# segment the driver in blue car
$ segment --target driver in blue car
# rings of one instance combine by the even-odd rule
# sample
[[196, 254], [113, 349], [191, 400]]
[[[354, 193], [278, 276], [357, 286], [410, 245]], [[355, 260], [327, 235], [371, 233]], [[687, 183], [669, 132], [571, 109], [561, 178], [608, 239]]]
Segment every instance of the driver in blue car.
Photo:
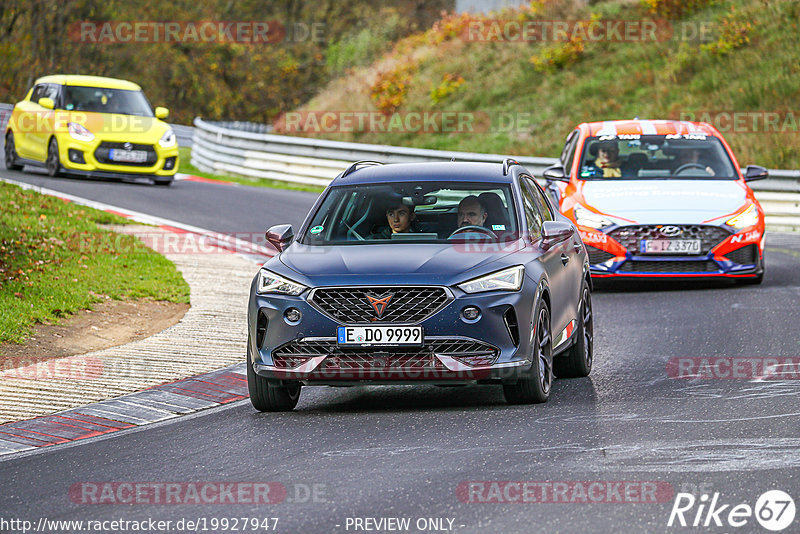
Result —
[[461, 200], [458, 207], [458, 215], [457, 219], [459, 228], [467, 226], [483, 226], [487, 218], [488, 213], [486, 208], [475, 195], [470, 195]]

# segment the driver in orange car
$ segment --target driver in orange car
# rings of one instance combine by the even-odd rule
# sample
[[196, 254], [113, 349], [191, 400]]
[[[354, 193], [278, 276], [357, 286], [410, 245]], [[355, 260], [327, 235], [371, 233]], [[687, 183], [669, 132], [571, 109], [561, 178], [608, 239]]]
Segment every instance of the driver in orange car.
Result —
[[682, 149], [677, 167], [680, 167], [689, 164], [694, 164], [699, 167], [703, 167], [706, 173], [711, 176], [715, 176], [716, 173], [703, 156], [702, 150], [692, 148], [694, 149], [683, 150]]

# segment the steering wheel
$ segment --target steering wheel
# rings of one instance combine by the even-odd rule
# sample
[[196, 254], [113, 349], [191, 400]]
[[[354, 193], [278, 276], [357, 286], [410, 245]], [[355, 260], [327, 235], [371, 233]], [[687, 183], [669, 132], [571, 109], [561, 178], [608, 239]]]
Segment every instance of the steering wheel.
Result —
[[496, 240], [497, 236], [494, 232], [484, 227], [475, 225], [470, 225], [466, 226], [460, 227], [453, 231], [447, 239], [450, 239], [457, 235], [461, 233], [472, 232], [480, 233], [489, 237]]
[[685, 170], [690, 170], [688, 169], [696, 168], [702, 170], [706, 174], [708, 174], [706, 170], [706, 166], [701, 164], [695, 163], [687, 163], [680, 166], [675, 170], [673, 174], [678, 175]]

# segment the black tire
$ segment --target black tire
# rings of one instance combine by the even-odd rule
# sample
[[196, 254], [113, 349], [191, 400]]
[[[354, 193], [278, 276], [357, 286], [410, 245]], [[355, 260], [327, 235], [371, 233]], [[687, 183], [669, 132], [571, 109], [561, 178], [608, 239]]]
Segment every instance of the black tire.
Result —
[[24, 166], [17, 163], [17, 154], [15, 148], [13, 132], [10, 132], [6, 135], [4, 148], [5, 158], [5, 166], [7, 170], [21, 170]]
[[579, 306], [576, 337], [576, 342], [564, 353], [554, 358], [554, 369], [556, 377], [561, 378], [587, 377], [591, 372], [593, 360], [593, 314], [590, 290], [588, 284], [584, 281], [581, 293], [581, 301]]
[[55, 138], [52, 138], [48, 146], [48, 154], [45, 163], [47, 174], [51, 177], [56, 177], [60, 175], [61, 171], [61, 165], [58, 147], [58, 144]]
[[154, 180], [154, 185], [159, 186], [168, 187], [172, 184], [172, 180]]
[[535, 334], [531, 354], [532, 364], [526, 375], [520, 378], [515, 384], [503, 384], [503, 390], [506, 401], [510, 404], [529, 404], [546, 402], [549, 398], [553, 380], [552, 357], [552, 337], [550, 327], [550, 313], [544, 302], [540, 301], [537, 305], [535, 315]]
[[288, 385], [284, 385], [277, 381], [271, 380], [257, 375], [253, 369], [250, 348], [250, 343], [248, 339], [247, 358], [247, 377], [249, 394], [251, 403], [256, 410], [264, 412], [292, 411], [296, 406], [300, 396], [301, 384], [297, 383]]

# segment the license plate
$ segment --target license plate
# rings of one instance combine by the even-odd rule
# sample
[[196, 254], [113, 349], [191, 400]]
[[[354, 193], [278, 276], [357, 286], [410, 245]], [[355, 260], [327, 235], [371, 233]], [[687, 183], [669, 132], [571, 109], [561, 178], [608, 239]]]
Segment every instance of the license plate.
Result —
[[701, 240], [642, 240], [640, 243], [640, 252], [644, 254], [700, 254], [701, 250]]
[[339, 345], [368, 346], [405, 346], [422, 345], [423, 339], [423, 328], [419, 326], [338, 326], [337, 331], [337, 340]]
[[122, 162], [142, 163], [147, 161], [147, 151], [133, 150], [131, 151], [115, 149], [109, 149], [109, 159], [113, 161]]

